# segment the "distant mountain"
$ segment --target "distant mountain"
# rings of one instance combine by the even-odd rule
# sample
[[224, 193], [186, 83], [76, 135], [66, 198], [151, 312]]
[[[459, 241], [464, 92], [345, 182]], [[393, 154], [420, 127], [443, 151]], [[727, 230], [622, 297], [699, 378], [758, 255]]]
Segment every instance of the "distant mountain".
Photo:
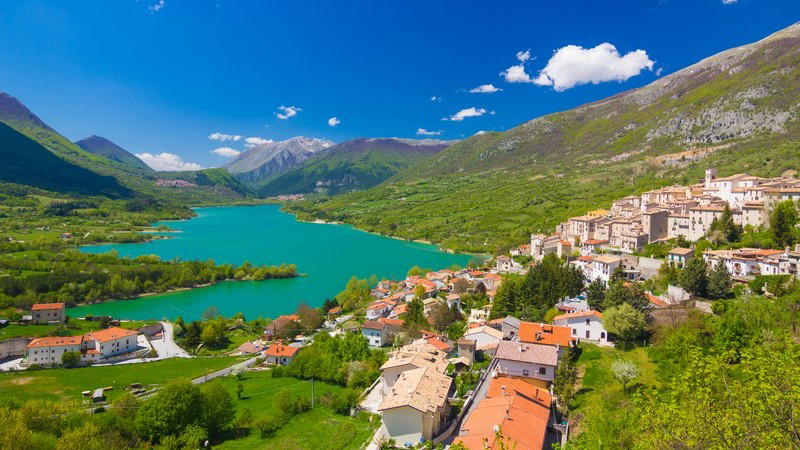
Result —
[[150, 167], [134, 155], [104, 137], [94, 135], [92, 136], [75, 142], [76, 145], [90, 153], [104, 157], [110, 160], [149, 171], [153, 171]]
[[281, 194], [324, 192], [331, 194], [369, 188], [383, 182], [400, 171], [434, 155], [456, 142], [430, 139], [418, 140], [391, 138], [361, 138], [339, 144], [313, 156], [298, 166], [264, 184], [258, 191], [261, 196], [271, 196]]
[[473, 251], [499, 250], [528, 241], [531, 231], [552, 232], [554, 226], [569, 217], [609, 206], [614, 199], [673, 183], [688, 184], [699, 182], [706, 167], [717, 167], [721, 176], [745, 171], [758, 176], [777, 176], [800, 167], [800, 24], [796, 24], [757, 42], [727, 50], [639, 88], [569, 110], [541, 116], [504, 132], [488, 132], [468, 138], [402, 172], [390, 180], [369, 190], [291, 204], [286, 208], [305, 219], [319, 218], [347, 222], [368, 230], [413, 239], [423, 239], [441, 243], [446, 247]]
[[316, 153], [321, 152], [333, 146], [333, 142], [326, 140], [299, 136], [282, 141], [270, 142], [251, 147], [225, 166], [227, 170], [243, 183], [253, 186], [266, 182], [271, 178], [281, 174], [292, 168], [297, 166]]
[[122, 185], [113, 177], [100, 175], [89, 170], [71, 163], [57, 156], [37, 142], [0, 121], [0, 159], [2, 163], [0, 170], [0, 181], [22, 184], [56, 192], [81, 195], [102, 195], [114, 198], [131, 196], [131, 191]]
[[[244, 197], [251, 195], [251, 191], [223, 170], [211, 169], [190, 172], [160, 173], [138, 165], [121, 162], [85, 150], [67, 139], [43, 121], [20, 101], [8, 94], [0, 93], [0, 123], [16, 133], [5, 130], [0, 136], [0, 144], [9, 163], [0, 162], [0, 180], [12, 181], [19, 184], [34, 186], [57, 192], [66, 192], [84, 195], [103, 195], [114, 197], [141, 195], [184, 205], [197, 205], [216, 204], [240, 200]], [[188, 186], [170, 185], [163, 180], [182, 180], [187, 178], [192, 180]], [[37, 144], [20, 139], [20, 134]], [[81, 187], [79, 179], [84, 179], [85, 187]], [[14, 151], [31, 153], [15, 155]], [[40, 150], [46, 150], [51, 155], [43, 154]]]

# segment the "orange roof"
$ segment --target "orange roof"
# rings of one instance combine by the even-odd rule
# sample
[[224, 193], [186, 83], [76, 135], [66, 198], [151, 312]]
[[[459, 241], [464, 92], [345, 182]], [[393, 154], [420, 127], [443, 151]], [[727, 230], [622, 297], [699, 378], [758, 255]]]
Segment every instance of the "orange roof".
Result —
[[49, 310], [63, 310], [65, 307], [65, 303], [46, 303], [42, 304], [33, 304], [31, 308], [32, 311]]
[[[470, 450], [513, 448], [517, 450], [538, 450], [543, 448], [550, 412], [549, 394], [545, 396], [546, 392], [536, 388], [536, 392], [515, 383], [511, 379], [502, 377], [493, 380], [492, 384], [500, 384], [494, 389], [501, 392], [495, 396], [488, 395], [473, 409], [460, 431], [465, 434], [456, 438], [455, 442], [461, 442]], [[495, 426], [499, 427], [503, 437], [502, 442], [498, 442]], [[500, 386], [513, 384], [515, 388], [507, 389], [504, 396]]]
[[556, 316], [552, 319], [553, 321], [570, 319], [571, 318], [577, 318], [593, 316], [598, 318], [602, 320], [602, 313], [594, 310], [590, 310], [586, 311], [582, 311], [563, 314]]
[[269, 346], [265, 352], [265, 356], [289, 357], [293, 357], [297, 353], [299, 349], [298, 347], [294, 347], [288, 346], [281, 344], [274, 344]]
[[402, 304], [398, 306], [393, 310], [396, 315], [399, 315], [407, 312], [408, 306], [407, 304]]
[[47, 337], [35, 339], [28, 344], [27, 348], [53, 347], [58, 346], [68, 346], [81, 345], [84, 336], [69, 336], [67, 337]]
[[590, 245], [594, 245], [608, 243], [608, 240], [601, 240], [595, 239], [591, 239], [583, 242], [585, 244]]
[[538, 403], [549, 408], [552, 403], [552, 396], [547, 389], [537, 387], [521, 379], [501, 376], [491, 379], [491, 381], [485, 397], [496, 397], [504, 395], [512, 395], [521, 394]]
[[479, 270], [474, 270], [469, 272], [469, 274], [472, 276], [482, 276], [486, 274], [483, 271]]
[[667, 306], [667, 303], [663, 300], [659, 298], [648, 293], [647, 292], [647, 297], [651, 304], [658, 308], [662, 308]]
[[95, 340], [101, 342], [106, 342], [122, 338], [138, 335], [138, 332], [117, 327], [111, 327], [109, 328], [89, 333], [86, 335], [87, 339]]
[[431, 337], [427, 339], [427, 343], [431, 344], [433, 346], [438, 350], [447, 351], [452, 348], [450, 345], [444, 342], [437, 337]]
[[278, 319], [282, 318], [287, 319], [293, 321], [299, 321], [300, 319], [299, 315], [293, 314], [289, 315], [283, 315], [278, 317]]
[[579, 256], [578, 259], [580, 261], [592, 261], [592, 256], [590, 255], [581, 255], [583, 256]]
[[339, 306], [332, 308], [327, 312], [330, 314], [338, 314], [340, 311], [341, 313], [341, 307], [337, 307]]
[[571, 328], [569, 327], [529, 322], [521, 322], [519, 333], [519, 341], [543, 345], [554, 345], [569, 346], [575, 339], [571, 337]]
[[400, 328], [404, 326], [404, 320], [400, 319], [379, 318], [377, 321], [386, 325]]

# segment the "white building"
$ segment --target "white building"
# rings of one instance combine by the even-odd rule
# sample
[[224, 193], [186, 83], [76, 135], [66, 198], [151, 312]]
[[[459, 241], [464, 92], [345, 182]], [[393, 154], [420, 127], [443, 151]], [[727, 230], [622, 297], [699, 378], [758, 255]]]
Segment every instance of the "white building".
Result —
[[407, 345], [391, 353], [389, 359], [381, 367], [381, 382], [383, 395], [386, 396], [390, 394], [395, 384], [400, 378], [403, 372], [420, 368], [425, 368], [432, 366], [438, 373], [444, 373], [448, 365], [446, 352], [439, 350], [432, 345], [425, 342], [419, 342]]
[[499, 343], [495, 357], [497, 364], [496, 369], [498, 373], [505, 376], [526, 378], [539, 381], [538, 385], [544, 387], [554, 379], [558, 364], [559, 348], [552, 346], [507, 341], [503, 341]]
[[576, 338], [601, 344], [608, 344], [608, 334], [603, 325], [602, 317], [602, 313], [593, 310], [563, 314], [553, 318], [553, 325], [564, 326], [571, 328], [571, 335]]
[[589, 281], [601, 280], [607, 286], [614, 272], [620, 265], [622, 260], [618, 257], [609, 255], [598, 255], [592, 257], [590, 277], [588, 276]]
[[491, 348], [493, 349], [503, 338], [503, 332], [489, 326], [484, 325], [467, 330], [463, 337], [464, 339], [468, 339], [476, 341], [477, 350], [481, 350], [484, 351]]
[[29, 365], [36, 364], [45, 366], [60, 365], [63, 354], [70, 351], [81, 353], [81, 363], [98, 363], [111, 358], [138, 350], [137, 332], [116, 327], [112, 327], [80, 336], [62, 337], [47, 337], [35, 339], [28, 344], [25, 364]]

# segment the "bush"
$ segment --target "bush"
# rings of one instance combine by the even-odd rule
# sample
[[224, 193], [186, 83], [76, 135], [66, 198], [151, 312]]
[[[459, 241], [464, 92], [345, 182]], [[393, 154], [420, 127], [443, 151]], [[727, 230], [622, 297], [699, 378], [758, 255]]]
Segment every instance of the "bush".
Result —
[[267, 414], [269, 415], [262, 416], [256, 419], [254, 423], [254, 428], [258, 430], [261, 438], [267, 438], [283, 427], [286, 421], [284, 417], [276, 414]]
[[274, 400], [279, 409], [285, 416], [290, 417], [309, 410], [311, 406], [309, 399], [291, 392], [283, 391], [276, 395]]

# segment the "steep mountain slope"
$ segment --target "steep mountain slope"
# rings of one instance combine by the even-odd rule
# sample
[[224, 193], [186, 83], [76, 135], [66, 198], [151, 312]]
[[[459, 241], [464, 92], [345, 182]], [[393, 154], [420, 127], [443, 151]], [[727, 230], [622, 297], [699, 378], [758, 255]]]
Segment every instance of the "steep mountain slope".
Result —
[[441, 151], [456, 141], [444, 141], [431, 139], [419, 140], [392, 138], [361, 138], [339, 144], [313, 156], [297, 167], [269, 181], [259, 190], [259, 194], [267, 196], [282, 194], [321, 192], [333, 194], [372, 187], [384, 181], [404, 169]]
[[299, 136], [282, 141], [272, 142], [256, 145], [245, 151], [224, 167], [239, 180], [252, 186], [268, 181], [272, 177], [279, 175], [300, 164], [316, 153], [323, 151], [333, 146], [333, 142], [325, 140]]
[[746, 171], [761, 175], [775, 175], [798, 166], [800, 160], [800, 26], [796, 24], [756, 43], [726, 51], [637, 89], [570, 110], [540, 117], [508, 131], [486, 133], [455, 144], [426, 161], [404, 171], [386, 183], [366, 191], [291, 205], [289, 209], [304, 218], [315, 217], [345, 221], [372, 231], [439, 242], [448, 247], [475, 251], [490, 250], [524, 242], [531, 231], [551, 231], [553, 226], [564, 219], [595, 208], [608, 206], [613, 199], [675, 182], [692, 183], [701, 178], [704, 167], [717, 166], [721, 174]]
[[[198, 172], [158, 173], [149, 168], [120, 162], [90, 153], [67, 139], [45, 123], [16, 98], [4, 93], [0, 93], [0, 122], [33, 140], [50, 153], [64, 162], [63, 168], [70, 166], [109, 179], [120, 188], [109, 188], [103, 191], [112, 196], [126, 195], [131, 196], [137, 194], [155, 198], [167, 203], [184, 205], [215, 204], [241, 200], [251, 192], [223, 171], [216, 169], [208, 169]], [[22, 177], [16, 183], [38, 186], [42, 178], [37, 174], [40, 169], [36, 164], [38, 158], [18, 158], [17, 163], [21, 165], [15, 169], [21, 174], [28, 173], [28, 178]], [[162, 186], [163, 180], [179, 180], [198, 177], [201, 181], [196, 183], [189, 181], [195, 186]], [[59, 192], [84, 193], [70, 182], [62, 186], [52, 185], [46, 189]], [[5, 174], [6, 168], [0, 164], [0, 178]], [[11, 140], [7, 145], [18, 145], [18, 140]], [[93, 187], [85, 192], [96, 192]], [[53, 182], [62, 178], [54, 177]], [[14, 151], [13, 146], [7, 151]]]
[[153, 170], [141, 160], [134, 155], [104, 137], [94, 135], [76, 142], [74, 144], [90, 153], [101, 156], [113, 161], [149, 171]]
[[33, 140], [17, 131], [4, 123], [0, 122], [0, 160], [2, 160], [2, 169], [0, 169], [0, 181], [23, 184], [61, 193], [84, 195], [104, 195], [112, 198], [127, 197], [131, 195], [130, 190], [124, 187], [113, 177], [99, 175], [89, 170], [70, 163], [58, 157]]

